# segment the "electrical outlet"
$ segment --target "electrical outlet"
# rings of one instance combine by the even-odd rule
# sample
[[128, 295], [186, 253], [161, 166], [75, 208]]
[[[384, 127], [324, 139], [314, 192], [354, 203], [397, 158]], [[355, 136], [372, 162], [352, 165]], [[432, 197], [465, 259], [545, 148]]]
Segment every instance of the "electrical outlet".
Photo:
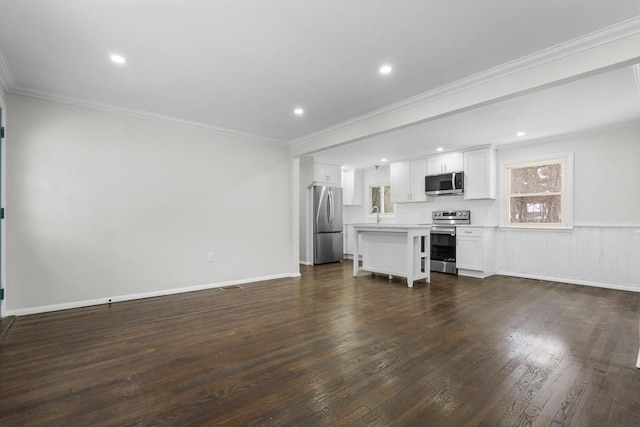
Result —
[[207, 261], [210, 262], [214, 262], [214, 254], [213, 252], [209, 252], [207, 255]]

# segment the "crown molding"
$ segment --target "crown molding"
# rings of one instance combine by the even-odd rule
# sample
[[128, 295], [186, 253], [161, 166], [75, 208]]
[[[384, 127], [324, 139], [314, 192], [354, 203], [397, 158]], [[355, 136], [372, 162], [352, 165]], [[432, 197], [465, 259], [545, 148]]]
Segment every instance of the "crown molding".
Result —
[[372, 120], [446, 97], [456, 93], [555, 60], [633, 35], [640, 34], [640, 15], [602, 29], [503, 64], [457, 81], [417, 95], [321, 130], [290, 141], [289, 145], [293, 147], [327, 134], [340, 130], [346, 130], [350, 128]]
[[6, 92], [9, 92], [11, 88], [15, 86], [15, 81], [13, 77], [7, 62], [4, 52], [0, 46], [0, 84]]
[[238, 137], [254, 140], [262, 143], [266, 143], [281, 146], [287, 146], [286, 142], [246, 132], [215, 126], [200, 122], [183, 119], [142, 110], [132, 109], [109, 104], [92, 102], [75, 98], [62, 96], [48, 92], [29, 89], [16, 84], [9, 67], [4, 52], [0, 46], [0, 82], [5, 92], [47, 100], [91, 109], [143, 119], [151, 120], [168, 124], [176, 125], [223, 135]]
[[636, 84], [636, 88], [639, 99], [640, 97], [640, 63], [638, 64], [634, 64], [632, 67], [634, 74]]
[[205, 123], [164, 115], [142, 110], [132, 109], [104, 103], [91, 102], [70, 97], [64, 97], [44, 91], [36, 91], [21, 87], [14, 87], [5, 91], [15, 94], [37, 98], [70, 105], [136, 118], [150, 120], [167, 124], [176, 125], [218, 134], [249, 139], [259, 142], [286, 147], [287, 144], [281, 141], [250, 133], [211, 125]]

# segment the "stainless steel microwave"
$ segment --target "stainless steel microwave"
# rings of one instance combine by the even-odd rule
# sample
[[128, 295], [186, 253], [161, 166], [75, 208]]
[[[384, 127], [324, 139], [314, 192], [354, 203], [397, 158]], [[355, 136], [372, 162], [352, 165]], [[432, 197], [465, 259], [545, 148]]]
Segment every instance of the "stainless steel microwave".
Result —
[[428, 195], [441, 195], [464, 194], [464, 172], [451, 172], [453, 173], [448, 173], [425, 176], [425, 193]]

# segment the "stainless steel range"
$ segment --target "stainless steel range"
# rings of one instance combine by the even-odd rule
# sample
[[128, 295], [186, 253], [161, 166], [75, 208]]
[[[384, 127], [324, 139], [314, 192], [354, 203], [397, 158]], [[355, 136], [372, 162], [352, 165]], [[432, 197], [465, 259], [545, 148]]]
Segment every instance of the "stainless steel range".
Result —
[[432, 214], [432, 226], [430, 236], [431, 241], [430, 254], [430, 270], [433, 271], [453, 274], [457, 274], [456, 261], [456, 225], [470, 224], [470, 211], [466, 210], [461, 210], [457, 211], [434, 211]]

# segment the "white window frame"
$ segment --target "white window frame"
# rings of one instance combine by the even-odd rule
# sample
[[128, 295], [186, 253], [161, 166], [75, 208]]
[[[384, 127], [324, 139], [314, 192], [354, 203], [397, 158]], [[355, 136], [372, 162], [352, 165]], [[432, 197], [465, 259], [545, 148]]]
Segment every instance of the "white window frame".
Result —
[[[384, 200], [384, 187], [389, 186], [390, 188], [390, 184], [373, 184], [369, 185], [368, 189], [367, 200], [368, 204], [367, 205], [368, 217], [376, 217], [376, 214], [371, 212], [373, 208], [372, 203], [372, 188], [382, 188], [382, 200]], [[387, 218], [391, 218], [395, 217], [396, 204], [392, 203], [393, 208], [393, 212], [379, 212], [379, 216]]]
[[[500, 173], [500, 193], [502, 196], [500, 199], [500, 227], [509, 228], [542, 229], [551, 229], [555, 230], [562, 229], [573, 229], [574, 223], [573, 197], [574, 193], [574, 177], [573, 153], [558, 154], [538, 157], [511, 161], [501, 162]], [[558, 163], [562, 165], [562, 180], [561, 205], [562, 223], [510, 223], [510, 169], [529, 167], [553, 163]]]

